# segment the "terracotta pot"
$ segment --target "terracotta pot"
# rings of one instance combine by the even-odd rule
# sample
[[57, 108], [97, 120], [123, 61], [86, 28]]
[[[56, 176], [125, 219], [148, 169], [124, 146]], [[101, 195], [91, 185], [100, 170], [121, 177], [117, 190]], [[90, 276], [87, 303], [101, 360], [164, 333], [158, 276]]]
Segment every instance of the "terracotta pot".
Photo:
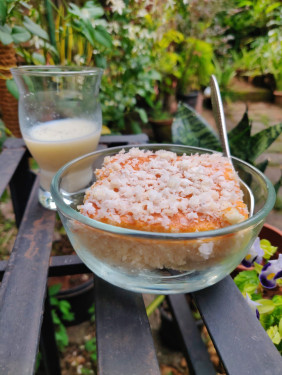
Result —
[[279, 106], [282, 107], [282, 91], [280, 91], [276, 90], [276, 92], [275, 90], [273, 94], [274, 96], [274, 103]]

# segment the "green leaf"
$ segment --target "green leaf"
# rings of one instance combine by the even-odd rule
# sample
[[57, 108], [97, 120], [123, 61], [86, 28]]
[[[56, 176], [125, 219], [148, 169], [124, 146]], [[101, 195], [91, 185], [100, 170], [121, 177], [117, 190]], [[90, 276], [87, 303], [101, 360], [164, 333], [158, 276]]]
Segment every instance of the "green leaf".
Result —
[[46, 64], [46, 60], [44, 56], [38, 53], [34, 52], [32, 54], [32, 59], [35, 65], [44, 65]]
[[282, 123], [279, 123], [261, 131], [252, 136], [250, 140], [249, 156], [249, 160], [252, 162], [261, 154], [277, 139], [282, 132]]
[[12, 30], [10, 26], [6, 24], [2, 26], [0, 26], [0, 31], [1, 31], [5, 33], [11, 34]]
[[57, 306], [58, 306], [59, 302], [57, 298], [55, 297], [50, 296], [50, 302], [51, 306], [54, 306], [52, 307]]
[[69, 341], [67, 331], [63, 324], [59, 323], [57, 329], [55, 333], [55, 337], [59, 348], [61, 350], [68, 345]]
[[96, 337], [94, 337], [92, 338], [87, 341], [86, 341], [85, 345], [85, 349], [89, 352], [93, 352], [96, 351], [97, 346], [96, 343]]
[[48, 290], [49, 291], [49, 295], [51, 296], [55, 296], [60, 290], [62, 286], [62, 284], [57, 284], [50, 286]]
[[257, 169], [258, 169], [263, 173], [264, 173], [268, 165], [269, 161], [270, 160], [266, 160], [262, 162], [255, 165]]
[[258, 275], [259, 274], [260, 274], [261, 271], [263, 267], [262, 265], [255, 262], [254, 263], [254, 268]]
[[94, 18], [99, 18], [103, 16], [104, 15], [104, 11], [102, 7], [101, 6], [97, 6], [91, 1], [87, 1], [83, 7], [83, 9], [86, 9], [88, 11], [90, 16]]
[[60, 324], [61, 322], [56, 312], [54, 312], [56, 311], [52, 309], [51, 311], [52, 317], [52, 321], [53, 319], [54, 324]]
[[232, 155], [237, 157], [246, 161], [248, 161], [248, 155], [249, 145], [251, 134], [251, 126], [248, 115], [247, 111], [246, 110], [242, 118], [236, 127], [235, 127], [228, 133], [228, 137], [230, 149]]
[[101, 55], [95, 55], [94, 57], [97, 68], [98, 67], [105, 69], [107, 65], [107, 61], [105, 57]]
[[261, 314], [259, 319], [264, 329], [266, 330], [274, 324], [274, 320], [275, 320], [273, 316], [270, 314]]
[[142, 133], [142, 130], [139, 123], [135, 121], [132, 121], [130, 125], [131, 127], [131, 131], [132, 129], [133, 134], [138, 134]]
[[9, 92], [18, 100], [19, 98], [19, 93], [18, 88], [14, 80], [15, 79], [9, 79], [11, 80], [6, 80], [6, 86]]
[[11, 34], [8, 33], [0, 30], [0, 42], [5, 45], [7, 45], [13, 42], [13, 38], [12, 38]]
[[4, 25], [6, 20], [7, 12], [7, 6], [6, 1], [1, 0], [0, 3], [0, 25]]
[[280, 295], [277, 295], [273, 296], [272, 300], [273, 302], [276, 306], [282, 306], [282, 296]]
[[268, 335], [274, 344], [278, 345], [280, 343], [281, 339], [281, 337], [279, 333], [278, 327], [277, 325], [272, 327], [271, 327], [266, 331]]
[[69, 321], [75, 320], [74, 319], [74, 314], [75, 313], [71, 312], [71, 306], [69, 302], [65, 300], [60, 300], [58, 305], [59, 309], [63, 316], [63, 319]]
[[259, 279], [256, 271], [255, 270], [251, 270], [249, 271], [243, 271], [238, 274], [234, 279], [234, 281], [237, 286], [242, 293], [245, 292], [251, 293], [255, 292], [257, 288], [259, 285]]
[[142, 108], [136, 108], [136, 111], [139, 115], [143, 123], [147, 123], [148, 121], [148, 119], [146, 111]]
[[19, 43], [28, 41], [31, 37], [31, 33], [24, 28], [19, 26], [14, 26], [12, 29], [12, 34], [11, 34], [13, 39], [15, 43]]
[[43, 39], [48, 40], [49, 40], [49, 38], [47, 32], [44, 30], [38, 25], [26, 16], [24, 16], [24, 23], [23, 21], [24, 26], [28, 29], [31, 34], [36, 35]]
[[260, 304], [257, 308], [260, 314], [270, 313], [275, 309], [275, 305], [272, 300], [262, 299], [257, 300], [255, 301]]
[[216, 134], [208, 123], [192, 108], [186, 104], [180, 103], [172, 125], [172, 137], [173, 143], [177, 144], [181, 144], [200, 147], [206, 148], [214, 150], [218, 150], [221, 148], [219, 140]]
[[265, 11], [266, 13], [267, 14], [271, 12], [275, 9], [281, 7], [281, 3], [280, 2], [276, 2], [272, 4], [267, 7]]
[[102, 45], [108, 48], [111, 48], [112, 46], [112, 40], [110, 35], [105, 28], [99, 25], [93, 31], [93, 35], [96, 41]]
[[277, 195], [280, 188], [281, 185], [282, 187], [282, 174], [280, 178], [274, 185], [274, 188]]
[[277, 247], [272, 246], [270, 242], [271, 241], [265, 240], [267, 239], [263, 239], [261, 240], [260, 241], [260, 245], [264, 252], [263, 258], [267, 260], [268, 260], [276, 253], [277, 249]]

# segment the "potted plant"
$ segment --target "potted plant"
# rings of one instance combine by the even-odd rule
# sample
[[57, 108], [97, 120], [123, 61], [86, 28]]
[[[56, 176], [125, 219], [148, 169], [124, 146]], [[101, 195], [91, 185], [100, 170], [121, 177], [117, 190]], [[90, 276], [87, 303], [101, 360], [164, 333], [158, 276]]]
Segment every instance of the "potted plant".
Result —
[[176, 91], [177, 99], [195, 108], [198, 94], [202, 87], [207, 86], [211, 75], [214, 71], [213, 58], [213, 50], [211, 45], [205, 41], [191, 37], [186, 38], [179, 44], [177, 49], [180, 57], [178, 67], [180, 77], [177, 82]]
[[151, 111], [149, 119], [149, 123], [153, 131], [154, 139], [156, 141], [160, 143], [171, 143], [172, 141], [172, 134], [171, 127], [173, 120], [173, 114], [168, 111], [164, 108], [163, 107], [163, 102], [159, 100], [156, 103], [153, 107], [152, 111]]

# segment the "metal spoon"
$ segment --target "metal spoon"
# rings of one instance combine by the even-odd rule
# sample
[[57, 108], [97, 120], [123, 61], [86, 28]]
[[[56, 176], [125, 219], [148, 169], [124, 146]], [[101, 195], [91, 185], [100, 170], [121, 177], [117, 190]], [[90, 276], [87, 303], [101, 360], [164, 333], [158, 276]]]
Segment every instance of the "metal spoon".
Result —
[[[235, 171], [232, 160], [229, 146], [227, 133], [224, 113], [222, 101], [220, 92], [218, 84], [216, 77], [212, 74], [210, 82], [211, 90], [211, 95], [212, 107], [216, 123], [219, 133], [222, 145], [224, 157], [225, 155], [229, 160]], [[254, 208], [254, 197], [250, 188], [245, 182], [240, 179], [240, 187], [243, 192], [244, 196], [244, 200], [247, 205], [249, 212], [249, 217], [253, 216]]]

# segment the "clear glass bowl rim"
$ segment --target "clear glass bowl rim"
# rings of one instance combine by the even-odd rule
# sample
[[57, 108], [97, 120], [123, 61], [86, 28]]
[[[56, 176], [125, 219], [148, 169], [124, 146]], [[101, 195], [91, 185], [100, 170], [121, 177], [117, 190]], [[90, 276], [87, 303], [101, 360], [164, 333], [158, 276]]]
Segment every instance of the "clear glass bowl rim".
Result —
[[248, 163], [238, 158], [232, 156], [233, 159], [251, 169], [261, 177], [265, 182], [268, 193], [266, 201], [263, 207], [251, 217], [244, 221], [237, 224], [215, 230], [199, 232], [183, 233], [174, 233], [152, 232], [129, 229], [108, 224], [89, 218], [81, 214], [70, 207], [64, 202], [59, 192], [59, 183], [60, 177], [69, 166], [83, 159], [98, 154], [102, 154], [108, 152], [114, 153], [123, 149], [128, 150], [133, 147], [139, 147], [148, 149], [161, 146], [165, 149], [168, 147], [183, 147], [183, 154], [186, 147], [187, 150], [202, 151], [212, 153], [218, 152], [213, 150], [191, 146], [172, 144], [141, 144], [137, 145], [118, 146], [92, 152], [81, 156], [69, 162], [59, 169], [52, 180], [51, 187], [51, 194], [59, 211], [65, 216], [71, 219], [76, 220], [90, 227], [118, 235], [130, 236], [142, 238], [148, 238], [158, 240], [191, 240], [216, 237], [231, 234], [254, 226], [264, 220], [273, 207], [275, 202], [276, 196], [274, 188], [269, 179], [261, 172], [256, 168]]
[[30, 65], [23, 65], [10, 69], [13, 75], [44, 76], [56, 76], [85, 75], [89, 75], [98, 76], [102, 74], [104, 70], [102, 68], [94, 67], [77, 66], [43, 65], [38, 65], [34, 66]]

